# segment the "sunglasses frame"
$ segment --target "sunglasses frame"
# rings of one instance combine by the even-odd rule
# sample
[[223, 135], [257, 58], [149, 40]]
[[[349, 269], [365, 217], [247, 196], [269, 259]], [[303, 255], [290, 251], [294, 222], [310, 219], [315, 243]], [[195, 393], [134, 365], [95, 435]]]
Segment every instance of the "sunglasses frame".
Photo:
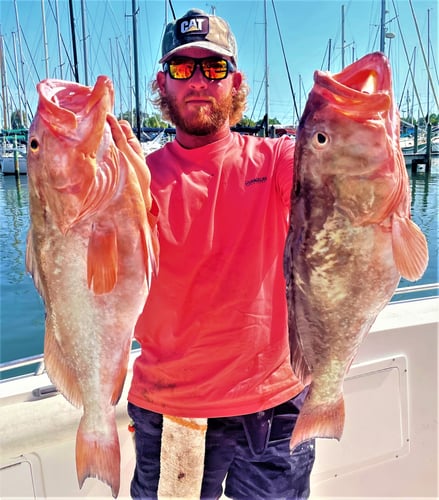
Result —
[[[179, 56], [171, 59], [163, 64], [163, 70], [168, 73], [171, 79], [184, 81], [192, 78], [198, 66], [201, 72], [205, 78], [211, 81], [223, 80], [231, 73], [235, 72], [236, 69], [232, 62], [222, 57], [210, 56], [211, 57], [198, 58]], [[204, 71], [202, 66], [203, 62], [211, 60], [212, 61], [226, 61], [226, 68], [225, 75], [219, 78], [211, 78], [207, 76]], [[177, 78], [171, 74], [170, 65], [173, 61], [175, 63], [180, 60], [182, 63], [186, 61], [190, 61], [195, 63], [193, 70], [190, 76], [186, 78]]]

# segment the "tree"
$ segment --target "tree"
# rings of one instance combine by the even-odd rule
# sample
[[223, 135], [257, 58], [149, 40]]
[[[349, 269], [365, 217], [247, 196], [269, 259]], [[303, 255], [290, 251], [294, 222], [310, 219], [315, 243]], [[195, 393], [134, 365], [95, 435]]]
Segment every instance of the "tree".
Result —
[[143, 122], [143, 126], [153, 128], [167, 128], [168, 124], [162, 120], [161, 115], [157, 113], [156, 113], [152, 115], [146, 115], [146, 116]]
[[24, 123], [25, 123], [23, 111], [19, 110], [15, 110], [11, 115], [11, 125], [12, 129], [20, 129], [24, 128]]
[[251, 119], [247, 116], [245, 114], [239, 123], [238, 126], [247, 127], [255, 127], [256, 125], [256, 123]]

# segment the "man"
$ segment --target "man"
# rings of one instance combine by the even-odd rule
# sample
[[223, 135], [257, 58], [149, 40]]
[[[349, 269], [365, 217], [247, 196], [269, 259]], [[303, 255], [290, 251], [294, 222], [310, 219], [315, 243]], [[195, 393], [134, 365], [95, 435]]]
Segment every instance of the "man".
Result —
[[192, 9], [180, 19], [169, 24], [164, 35], [161, 61], [164, 70], [158, 72], [154, 87], [158, 93], [157, 102], [164, 116], [176, 125], [176, 139], [147, 157], [152, 180], [151, 189], [157, 206], [160, 247], [160, 270], [153, 282], [147, 302], [134, 333], [143, 350], [135, 363], [128, 408], [134, 426], [137, 462], [131, 489], [133, 498], [156, 498], [160, 466], [160, 439], [163, 414], [181, 417], [208, 418], [201, 498], [220, 498], [224, 479], [226, 496], [239, 499], [308, 498], [309, 478], [314, 460], [314, 445], [312, 441], [302, 444], [290, 455], [289, 440], [306, 391], [291, 370], [287, 328], [287, 311], [282, 263], [290, 201], [294, 146], [290, 138], [273, 139], [242, 136], [229, 130], [242, 118], [247, 92], [243, 73], [238, 70], [235, 38], [224, 19]]

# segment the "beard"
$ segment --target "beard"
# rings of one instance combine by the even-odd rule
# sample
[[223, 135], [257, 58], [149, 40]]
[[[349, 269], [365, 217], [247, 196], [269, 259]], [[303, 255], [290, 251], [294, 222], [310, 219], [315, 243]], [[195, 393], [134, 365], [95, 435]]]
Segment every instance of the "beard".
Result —
[[[182, 112], [180, 107], [173, 96], [162, 96], [162, 105], [164, 105], [171, 121], [176, 127], [189, 134], [199, 136], [205, 136], [213, 133], [223, 126], [229, 118], [233, 107], [233, 97], [231, 94], [218, 101], [210, 97], [210, 105], [200, 105], [198, 109], [194, 112]], [[185, 97], [198, 96], [198, 93], [194, 92]]]

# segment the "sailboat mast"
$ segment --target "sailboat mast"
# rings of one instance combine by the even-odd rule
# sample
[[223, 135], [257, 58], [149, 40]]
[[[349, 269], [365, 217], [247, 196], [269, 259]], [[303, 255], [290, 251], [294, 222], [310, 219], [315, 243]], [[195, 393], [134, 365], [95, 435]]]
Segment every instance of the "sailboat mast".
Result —
[[77, 82], [79, 82], [78, 63], [78, 61], [76, 43], [75, 26], [73, 6], [73, 1], [69, 0], [69, 5], [70, 21], [71, 27], [72, 45], [74, 65], [73, 70], [76, 83]]
[[140, 141], [141, 132], [140, 113], [139, 83], [138, 52], [137, 43], [137, 13], [138, 15], [137, 0], [132, 0], [132, 8], [133, 30], [133, 40], [134, 62], [135, 91], [136, 120], [137, 137]]
[[0, 35], [0, 64], [1, 84], [2, 90], [3, 112], [3, 125], [6, 129], [10, 128], [10, 117], [8, 112], [9, 110], [9, 102], [7, 84], [5, 56], [3, 44], [3, 35]]
[[345, 35], [344, 31], [345, 21], [345, 13], [344, 9], [345, 7], [343, 4], [341, 7], [341, 36], [342, 54], [341, 52], [342, 60], [342, 69], [344, 69], [345, 65]]
[[328, 61], [327, 70], [330, 71], [331, 69], [331, 59], [332, 43], [332, 39], [329, 39], [328, 44]]
[[[427, 72], [429, 75], [430, 69], [430, 9], [427, 9]], [[427, 79], [427, 123], [430, 123], [430, 111], [429, 113], [430, 107], [429, 103], [430, 97], [430, 80], [428, 77]]]
[[59, 77], [62, 81], [63, 77], [63, 63], [62, 59], [61, 42], [61, 36], [59, 20], [59, 15], [58, 0], [55, 0], [55, 13], [57, 30], [58, 46], [59, 69], [60, 74]]
[[86, 21], [85, 4], [85, 0], [81, 0], [81, 8], [82, 30], [82, 36], [84, 65], [84, 82], [87, 87], [88, 85], [88, 70], [87, 49], [86, 42], [87, 38], [86, 29]]
[[[21, 106], [22, 106], [21, 93], [20, 89], [21, 87], [19, 69], [16, 42], [16, 37], [17, 33], [13, 32], [12, 33], [13, 45], [13, 49], [15, 65], [15, 70], [17, 86], [17, 100], [18, 110], [20, 113], [20, 120], [24, 113], [25, 116], [25, 110], [23, 113]], [[11, 126], [13, 126], [12, 119], [11, 121]], [[25, 124], [20, 124], [23, 125]]]
[[[22, 82], [23, 86], [22, 87], [22, 94], [19, 88], [19, 101], [23, 106], [23, 126], [27, 127], [27, 114], [26, 107], [27, 99], [25, 86], [24, 67], [23, 55], [21, 41], [21, 29], [19, 20], [17, 4], [16, 0], [14, 0], [15, 12], [17, 28], [17, 37], [19, 49], [20, 57], [20, 62]], [[21, 101], [20, 96], [23, 96]], [[16, 83], [19, 83], [18, 79]]]
[[385, 24], [386, 8], [386, 4], [385, 0], [381, 0], [381, 14], [380, 35], [380, 52], [384, 53], [385, 51]]
[[41, 0], [42, 23], [43, 29], [43, 39], [44, 49], [45, 59], [44, 57], [45, 65], [45, 74], [46, 78], [49, 78], [49, 67], [48, 63], [49, 59], [48, 52], [48, 46], [46, 28], [46, 21], [45, 12], [44, 1], [46, 0]]
[[414, 125], [415, 122], [414, 117], [414, 111], [415, 91], [415, 79], [414, 74], [415, 76], [416, 62], [416, 47], [414, 47], [413, 54], [413, 68], [412, 72], [413, 76], [412, 87], [412, 99], [411, 110], [412, 124]]
[[269, 74], [268, 61], [268, 35], [267, 12], [267, 0], [264, 0], [264, 16], [265, 38], [265, 109], [266, 129], [265, 133], [268, 137], [269, 125], [269, 79], [268, 72]]

